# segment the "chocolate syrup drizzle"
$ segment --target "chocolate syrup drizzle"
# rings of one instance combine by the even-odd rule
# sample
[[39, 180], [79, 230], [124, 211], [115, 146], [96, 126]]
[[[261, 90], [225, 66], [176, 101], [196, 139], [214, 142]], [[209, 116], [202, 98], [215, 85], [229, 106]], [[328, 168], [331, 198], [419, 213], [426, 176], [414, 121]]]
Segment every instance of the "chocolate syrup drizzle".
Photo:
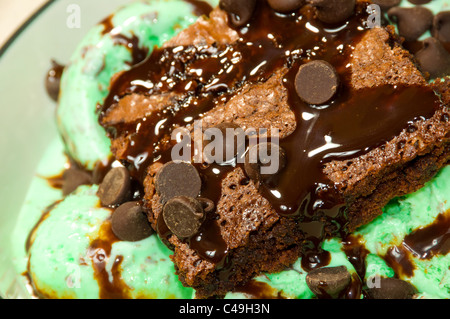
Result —
[[[277, 70], [284, 68], [288, 70], [282, 82], [288, 93], [289, 104], [296, 117], [297, 127], [291, 135], [281, 140], [281, 146], [287, 153], [287, 166], [272, 183], [261, 185], [260, 192], [280, 215], [295, 218], [306, 237], [316, 249], [324, 238], [338, 235], [346, 229], [345, 202], [337, 185], [330, 181], [323, 172], [324, 165], [330, 161], [354, 158], [365, 154], [389, 141], [414, 122], [430, 118], [441, 105], [440, 100], [430, 88], [415, 86], [384, 86], [359, 90], [353, 89], [350, 82], [351, 72], [350, 56], [352, 50], [367, 30], [362, 25], [367, 18], [366, 5], [358, 5], [354, 17], [339, 25], [326, 25], [314, 18], [314, 9], [307, 5], [298, 12], [285, 15], [276, 13], [263, 1], [259, 1], [253, 18], [248, 25], [236, 30], [241, 38], [231, 45], [195, 46], [155, 49], [147, 59], [122, 75], [112, 84], [110, 93], [100, 111], [100, 122], [106, 113], [125, 95], [136, 93], [145, 95], [175, 93], [179, 96], [177, 102], [161, 111], [153, 113], [142, 121], [130, 124], [120, 124], [106, 128], [113, 138], [119, 132], [131, 132], [131, 142], [124, 156], [130, 159], [141, 158], [138, 168], [130, 161], [128, 165], [133, 176], [143, 183], [147, 167], [155, 162], [165, 163], [171, 160], [170, 154], [174, 143], [167, 138], [175, 127], [188, 126], [214, 107], [229, 100], [246, 84], [265, 82]], [[294, 79], [300, 65], [314, 59], [326, 60], [336, 68], [342, 83], [339, 93], [329, 105], [316, 106], [304, 104], [295, 92]], [[201, 231], [195, 242], [190, 241], [192, 248], [205, 259], [215, 263], [222, 263], [228, 252], [220, 233], [220, 229], [213, 220]], [[215, 164], [205, 167], [196, 165], [205, 182], [200, 196], [209, 198], [217, 203], [220, 197], [221, 181], [235, 166], [220, 166]], [[216, 252], [211, 258], [211, 249]]]
[[413, 231], [404, 238], [401, 244], [402, 245], [390, 247], [384, 257], [387, 264], [394, 269], [396, 276], [412, 277], [415, 269], [413, 258], [417, 258], [423, 260], [429, 260], [435, 256], [441, 255], [444, 256], [450, 252], [450, 211], [445, 211], [447, 212], [439, 214], [431, 224]]

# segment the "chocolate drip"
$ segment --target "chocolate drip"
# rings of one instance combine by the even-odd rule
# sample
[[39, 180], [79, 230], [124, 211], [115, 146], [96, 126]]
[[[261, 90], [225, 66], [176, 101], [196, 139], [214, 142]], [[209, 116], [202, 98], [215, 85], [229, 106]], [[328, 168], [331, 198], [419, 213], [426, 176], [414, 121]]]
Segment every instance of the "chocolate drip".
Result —
[[111, 31], [115, 28], [114, 24], [112, 20], [115, 15], [110, 15], [99, 23], [103, 28], [101, 34], [104, 35], [109, 34], [116, 45], [121, 45], [127, 48], [130, 52], [132, 56], [132, 60], [128, 63], [132, 66], [137, 64], [144, 60], [148, 56], [148, 52], [149, 52], [147, 48], [143, 48], [139, 46], [139, 38], [133, 34], [130, 38], [120, 33], [116, 34], [112, 34]]
[[91, 242], [89, 247], [87, 256], [92, 260], [94, 271], [94, 276], [98, 283], [100, 288], [99, 297], [102, 299], [124, 299], [128, 298], [127, 294], [128, 288], [122, 280], [120, 268], [120, 265], [123, 260], [123, 256], [118, 256], [114, 261], [111, 271], [112, 276], [112, 280], [110, 280], [110, 276], [106, 269], [106, 265], [111, 255], [112, 245], [119, 240], [112, 231], [110, 221], [108, 220], [102, 224], [99, 232], [101, 236]]
[[[175, 127], [190, 125], [216, 106], [229, 100], [246, 84], [264, 82], [276, 71], [284, 68], [288, 71], [283, 82], [288, 94], [288, 101], [297, 121], [297, 127], [293, 133], [281, 141], [281, 146], [287, 153], [287, 166], [274, 182], [261, 185], [260, 191], [280, 215], [296, 218], [306, 238], [318, 252], [321, 239], [346, 231], [345, 202], [341, 194], [340, 186], [330, 181], [323, 171], [324, 166], [331, 161], [358, 157], [386, 143], [416, 121], [430, 118], [441, 105], [439, 99], [431, 89], [417, 86], [385, 86], [355, 91], [350, 84], [350, 58], [352, 49], [366, 31], [362, 26], [367, 17], [364, 4], [358, 7], [354, 16], [343, 25], [326, 25], [314, 19], [314, 10], [308, 6], [296, 13], [285, 15], [275, 13], [264, 1], [260, 1], [249, 25], [235, 30], [240, 34], [240, 39], [233, 44], [193, 47], [183, 47], [155, 49], [149, 58], [123, 74], [112, 84], [110, 93], [100, 111], [100, 122], [123, 96], [135, 93], [147, 95], [158, 94], [175, 94], [177, 99], [170, 106], [134, 123], [126, 124], [122, 123], [106, 128], [112, 137], [121, 132], [128, 132], [131, 141], [123, 157], [130, 159], [130, 169], [133, 175], [142, 182], [146, 175], [146, 168], [154, 162], [166, 163], [171, 160], [170, 155], [174, 142], [170, 140], [170, 134]], [[333, 65], [341, 78], [342, 84], [336, 98], [330, 104], [318, 107], [305, 104], [295, 93], [294, 80], [298, 68], [305, 62], [317, 59], [325, 60]], [[206, 169], [199, 169], [206, 185], [201, 196], [214, 200], [216, 204], [220, 198], [221, 180], [235, 167], [213, 164]], [[218, 226], [213, 240], [223, 253], [223, 242]], [[199, 255], [208, 255], [204, 249], [207, 245], [196, 245]], [[209, 260], [216, 263], [216, 259]]]
[[433, 223], [427, 226], [419, 228], [413, 231], [404, 238], [401, 245], [390, 247], [384, 257], [387, 264], [393, 268], [397, 276], [412, 277], [415, 269], [413, 258], [424, 259], [430, 259], [438, 255], [446, 255], [450, 250], [450, 211], [438, 215]]
[[403, 245], [416, 256], [421, 259], [430, 259], [437, 255], [446, 255], [450, 250], [450, 212], [439, 215], [433, 223], [425, 227], [415, 230], [410, 234], [406, 236], [403, 242]]
[[384, 257], [384, 259], [389, 266], [393, 269], [397, 277], [401, 276], [412, 277], [415, 269], [415, 266], [411, 258], [411, 254], [403, 245], [396, 247], [390, 247]]
[[359, 277], [364, 280], [366, 273], [366, 256], [370, 253], [361, 242], [359, 236], [348, 235], [343, 241], [343, 249], [349, 261], [354, 267]]
[[148, 52], [149, 52], [147, 48], [141, 48], [139, 45], [139, 38], [133, 34], [132, 37], [127, 37], [121, 34], [117, 34], [117, 35], [112, 36], [114, 43], [118, 45], [121, 45], [129, 49], [131, 53], [132, 57], [132, 60], [128, 63], [132, 66], [137, 64], [141, 62], [148, 56]]

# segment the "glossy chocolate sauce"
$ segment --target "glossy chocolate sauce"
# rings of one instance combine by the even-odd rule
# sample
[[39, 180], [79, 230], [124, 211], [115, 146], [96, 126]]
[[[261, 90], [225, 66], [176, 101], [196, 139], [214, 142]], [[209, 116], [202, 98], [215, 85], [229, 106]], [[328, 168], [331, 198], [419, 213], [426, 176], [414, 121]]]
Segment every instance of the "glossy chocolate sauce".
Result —
[[[171, 160], [170, 152], [174, 144], [170, 140], [170, 134], [175, 127], [188, 126], [219, 104], [225, 103], [245, 85], [267, 81], [276, 70], [286, 70], [283, 84], [288, 93], [289, 104], [296, 117], [297, 127], [291, 135], [281, 140], [281, 146], [287, 153], [287, 166], [273, 182], [261, 185], [260, 191], [281, 216], [296, 218], [301, 229], [311, 244], [305, 246], [316, 249], [323, 238], [336, 235], [345, 229], [346, 220], [344, 200], [337, 185], [330, 181], [323, 172], [324, 165], [330, 161], [354, 158], [363, 155], [389, 141], [418, 119], [429, 119], [442, 104], [431, 89], [413, 86], [385, 86], [355, 91], [350, 84], [351, 66], [350, 61], [351, 51], [365, 32], [362, 24], [367, 18], [364, 4], [358, 7], [354, 16], [340, 25], [325, 25], [314, 18], [314, 10], [307, 5], [295, 13], [284, 15], [276, 13], [264, 2], [260, 1], [249, 25], [235, 30], [241, 35], [237, 42], [227, 45], [155, 49], [147, 59], [122, 75], [112, 84], [110, 94], [101, 108], [100, 119], [126, 94], [176, 94], [176, 98], [169, 107], [135, 123], [105, 127], [112, 137], [121, 132], [129, 132], [131, 141], [125, 153], [127, 159], [141, 159], [137, 167], [132, 160], [128, 163], [132, 175], [142, 182], [146, 175], [146, 168], [154, 162], [164, 163]], [[300, 65], [314, 59], [326, 60], [335, 67], [340, 77], [342, 84], [336, 97], [328, 105], [316, 106], [308, 105], [300, 100], [295, 91], [294, 79]], [[219, 226], [212, 221], [194, 242], [190, 241], [191, 247], [207, 260], [217, 263], [217, 257], [209, 258], [210, 249], [214, 248], [215, 256], [227, 257], [227, 250], [221, 237]], [[217, 203], [221, 193], [221, 180], [235, 167], [213, 164], [205, 168], [197, 164], [204, 182], [201, 197], [207, 197]], [[328, 256], [322, 256], [325, 265]]]
[[390, 266], [394, 271], [397, 276], [404, 277], [404, 276], [408, 277], [412, 277], [415, 269], [415, 266], [413, 262], [411, 257], [411, 253], [402, 245], [396, 246], [391, 247], [387, 250], [386, 255], [382, 257], [386, 262], [386, 264]]
[[[438, 215], [434, 221], [430, 225], [413, 230], [410, 234], [406, 235], [400, 245], [389, 247], [386, 253], [382, 258], [386, 261], [386, 264], [392, 268], [397, 278], [412, 277], [416, 268], [414, 258], [425, 260], [429, 260], [435, 256], [441, 255], [444, 256], [450, 252], [450, 210]], [[366, 275], [366, 257], [369, 253], [362, 242], [361, 237], [353, 235], [348, 235], [343, 241], [343, 249], [346, 254], [347, 258], [353, 265], [360, 279], [364, 279]]]
[[131, 52], [132, 56], [132, 60], [128, 64], [132, 66], [137, 64], [144, 60], [148, 55], [148, 49], [144, 48], [139, 45], [139, 39], [136, 35], [132, 34], [132, 36], [128, 37], [120, 33], [110, 33], [115, 27], [113, 21], [114, 15], [110, 15], [98, 24], [104, 27], [101, 33], [103, 35], [109, 34], [115, 45], [120, 45], [125, 47]]
[[433, 223], [425, 227], [415, 230], [404, 238], [403, 245], [414, 255], [421, 259], [430, 259], [437, 255], [445, 255], [450, 252], [450, 212], [448, 211], [445, 213], [439, 215]]
[[110, 221], [106, 221], [102, 225], [100, 229], [98, 238], [92, 241], [90, 244], [87, 255], [92, 261], [94, 272], [94, 277], [98, 282], [100, 290], [99, 293], [99, 298], [104, 299], [124, 299], [128, 298], [127, 292], [129, 289], [122, 279], [120, 266], [123, 259], [123, 257], [119, 256], [114, 260], [111, 272], [112, 278], [110, 278], [110, 274], [106, 269], [106, 265], [111, 257], [111, 253], [112, 245], [119, 240], [112, 231]]
[[354, 267], [359, 277], [360, 278], [364, 279], [366, 274], [366, 256], [370, 253], [361, 242], [359, 236], [349, 235], [342, 242], [343, 246], [343, 250], [346, 254], [347, 258]]
[[447, 255], [450, 251], [450, 211], [445, 211], [447, 212], [438, 215], [433, 223], [427, 226], [416, 229], [406, 236], [403, 240], [401, 245], [390, 247], [384, 257], [387, 264], [393, 268], [397, 276], [412, 277], [415, 269], [413, 258], [416, 258], [424, 260], [429, 260], [435, 256], [440, 255]]

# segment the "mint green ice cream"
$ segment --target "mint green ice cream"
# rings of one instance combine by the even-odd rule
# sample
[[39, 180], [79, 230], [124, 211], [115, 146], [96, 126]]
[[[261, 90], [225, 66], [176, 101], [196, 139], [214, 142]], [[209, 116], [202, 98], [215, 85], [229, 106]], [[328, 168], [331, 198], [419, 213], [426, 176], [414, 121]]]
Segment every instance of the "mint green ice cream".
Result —
[[[139, 242], [120, 241], [111, 234], [110, 227], [111, 210], [102, 208], [96, 195], [97, 186], [82, 186], [65, 198], [61, 190], [51, 187], [47, 180], [61, 173], [68, 161], [64, 151], [88, 169], [93, 169], [97, 162], [107, 160], [110, 156], [110, 143], [103, 128], [98, 125], [96, 110], [108, 93], [109, 82], [113, 74], [130, 68], [131, 54], [128, 49], [115, 43], [112, 34], [116, 31], [128, 37], [138, 36], [139, 46], [150, 50], [156, 45], [160, 45], [197, 19], [190, 4], [181, 0], [135, 2], [120, 9], [111, 18], [114, 30], [102, 35], [105, 26], [100, 24], [92, 29], [77, 49], [63, 75], [57, 117], [58, 125], [64, 144], [59, 137], [54, 140], [43, 158], [31, 185], [12, 239], [16, 267], [19, 274], [27, 273], [33, 282], [33, 287], [40, 297], [51, 298], [187, 298], [193, 298], [195, 293], [192, 288], [183, 287], [175, 273], [174, 266], [170, 259], [171, 251], [163, 245], [156, 234]], [[448, 215], [450, 207], [450, 167], [446, 167], [431, 181], [416, 193], [393, 200], [384, 210], [384, 214], [369, 224], [361, 228], [353, 235], [368, 252], [365, 258], [366, 272], [363, 284], [379, 277], [398, 277], [413, 284], [418, 290], [417, 298], [450, 298], [450, 254], [437, 254], [427, 260], [411, 253], [409, 257], [414, 269], [413, 275], [397, 274], [394, 268], [386, 262], [386, 255], [392, 247], [401, 247], [405, 236], [434, 222], [439, 214]], [[305, 282], [307, 272], [302, 269], [300, 258], [291, 269], [274, 274], [263, 274], [253, 280], [270, 288], [273, 297], [309, 299], [316, 297]], [[331, 239], [323, 242], [323, 249], [331, 253], [331, 261], [327, 267], [346, 266], [350, 273], [356, 275], [356, 270], [344, 251], [345, 243], [338, 239]], [[427, 6], [436, 13], [447, 7], [450, 1], [433, 1]], [[230, 292], [225, 298], [248, 298], [253, 296], [242, 292]], [[55, 203], [52, 208], [41, 222], [42, 212]], [[25, 250], [28, 234], [32, 229], [29, 250]], [[217, 5], [218, 0], [210, 1], [212, 6]], [[27, 277], [23, 275], [23, 282], [27, 285]], [[409, 6], [408, 1], [404, 0], [402, 5]], [[39, 227], [33, 228], [40, 220]]]

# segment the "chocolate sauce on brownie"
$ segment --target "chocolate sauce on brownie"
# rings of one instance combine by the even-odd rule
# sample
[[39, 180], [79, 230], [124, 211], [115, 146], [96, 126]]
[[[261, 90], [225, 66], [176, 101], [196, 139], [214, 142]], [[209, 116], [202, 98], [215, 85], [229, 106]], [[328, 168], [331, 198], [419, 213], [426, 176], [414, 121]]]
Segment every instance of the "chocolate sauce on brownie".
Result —
[[[155, 49], [147, 59], [122, 75], [112, 84], [110, 93], [100, 111], [100, 120], [117, 104], [121, 97], [134, 93], [147, 95], [173, 93], [177, 96], [170, 107], [153, 113], [142, 121], [130, 124], [120, 124], [106, 128], [111, 136], [115, 137], [118, 132], [130, 132], [131, 143], [125, 153], [132, 175], [142, 182], [146, 175], [147, 166], [155, 162], [165, 163], [171, 160], [171, 150], [175, 142], [170, 141], [170, 134], [175, 127], [190, 125], [216, 106], [229, 100], [246, 84], [264, 82], [277, 70], [284, 68], [290, 69], [282, 81], [288, 93], [289, 104], [296, 117], [297, 127], [292, 134], [282, 140], [280, 145], [287, 153], [287, 166], [273, 183], [260, 185], [260, 191], [281, 216], [296, 218], [300, 228], [316, 249], [322, 239], [345, 231], [346, 220], [344, 199], [340, 187], [329, 180], [322, 170], [329, 161], [354, 158], [365, 154], [389, 141], [415, 122], [430, 118], [441, 105], [440, 100], [431, 89], [415, 86], [386, 86], [357, 90], [353, 89], [350, 82], [351, 69], [350, 58], [352, 50], [366, 31], [363, 26], [368, 15], [364, 5], [357, 6], [356, 12], [349, 20], [338, 25], [327, 25], [314, 18], [315, 11], [309, 6], [303, 7], [300, 11], [289, 14], [277, 14], [263, 1], [259, 1], [253, 17], [247, 26], [235, 29], [241, 38], [233, 44], [225, 45], [175, 47]], [[295, 76], [300, 66], [310, 60], [324, 60], [335, 68], [342, 82], [340, 89], [335, 98], [327, 105], [315, 106], [304, 103], [298, 96], [295, 89]], [[240, 164], [228, 165], [211, 164], [206, 169], [197, 164], [199, 171], [203, 177], [204, 185], [201, 196], [219, 202], [221, 190], [221, 182], [224, 176]], [[209, 236], [202, 235], [191, 247], [202, 256], [208, 256], [209, 250], [216, 246], [214, 256], [226, 257], [227, 249], [223, 245], [219, 227], [213, 222], [214, 227], [208, 227]], [[216, 257], [206, 259], [218, 264]], [[204, 246], [202, 238], [207, 239], [208, 244]]]

